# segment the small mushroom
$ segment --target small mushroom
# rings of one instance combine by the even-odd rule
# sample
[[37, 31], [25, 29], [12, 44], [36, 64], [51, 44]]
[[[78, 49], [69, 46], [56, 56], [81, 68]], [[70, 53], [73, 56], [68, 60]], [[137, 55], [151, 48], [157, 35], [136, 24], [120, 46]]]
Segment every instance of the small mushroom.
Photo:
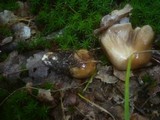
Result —
[[67, 51], [55, 52], [49, 52], [43, 55], [42, 60], [43, 61], [45, 65], [49, 66], [53, 70], [58, 73], [63, 74], [70, 75], [75, 78], [81, 79], [86, 78], [92, 75], [96, 69], [96, 63], [94, 59], [88, 50], [82, 49], [79, 50], [74, 52]]
[[95, 72], [96, 68], [96, 63], [94, 59], [91, 55], [88, 50], [82, 49], [74, 53], [74, 58], [77, 62], [78, 64], [75, 66], [70, 68], [70, 71], [73, 77], [78, 78], [86, 78], [90, 76]]
[[116, 23], [114, 24], [106, 30], [100, 35], [100, 41], [102, 45], [105, 52], [109, 58], [111, 62], [114, 66], [116, 68], [119, 70], [126, 70], [127, 66], [128, 60], [133, 53], [133, 56], [131, 68], [132, 69], [136, 69], [142, 67], [148, 63], [150, 61], [151, 57], [151, 52], [143, 52], [150, 49], [151, 51], [153, 39], [154, 37], [154, 33], [151, 26], [147, 25], [144, 26], [140, 28], [140, 27], [133, 29], [131, 23], [125, 22], [127, 23], [123, 22], [121, 23]]

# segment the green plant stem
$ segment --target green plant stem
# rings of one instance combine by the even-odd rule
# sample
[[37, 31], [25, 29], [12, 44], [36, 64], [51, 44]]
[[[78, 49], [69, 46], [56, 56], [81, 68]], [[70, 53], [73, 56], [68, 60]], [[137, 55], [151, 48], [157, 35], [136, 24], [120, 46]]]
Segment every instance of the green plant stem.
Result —
[[130, 76], [131, 68], [131, 64], [133, 56], [134, 55], [131, 55], [128, 62], [127, 66], [127, 70], [125, 80], [125, 102], [124, 106], [125, 112], [124, 114], [125, 120], [130, 120], [130, 110], [129, 106], [130, 108], [129, 95], [129, 84]]
[[96, 75], [96, 70], [92, 76], [91, 76], [86, 85], [84, 89], [83, 90], [84, 93], [88, 87], [92, 82], [95, 75]]

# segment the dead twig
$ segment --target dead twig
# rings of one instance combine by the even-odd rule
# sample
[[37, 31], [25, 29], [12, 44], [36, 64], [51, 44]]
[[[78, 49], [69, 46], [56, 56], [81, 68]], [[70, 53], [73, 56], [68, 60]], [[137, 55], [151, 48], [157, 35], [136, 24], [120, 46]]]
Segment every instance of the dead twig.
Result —
[[62, 97], [63, 97], [63, 93], [62, 92], [64, 91], [60, 91], [60, 100], [62, 112], [63, 118], [63, 120], [66, 120], [66, 116], [65, 115], [63, 102]]
[[95, 30], [94, 29], [94, 34], [97, 35], [101, 33], [106, 30], [114, 24], [116, 23], [121, 19], [129, 15], [130, 11], [129, 11], [124, 14], [118, 16], [117, 14], [116, 19], [112, 19], [108, 21], [107, 25], [101, 27]]
[[110, 115], [113, 119], [114, 120], [116, 120], [114, 116], [108, 111], [102, 107], [94, 103], [80, 94], [78, 92], [78, 96], [89, 103], [93, 106], [94, 106], [104, 112]]

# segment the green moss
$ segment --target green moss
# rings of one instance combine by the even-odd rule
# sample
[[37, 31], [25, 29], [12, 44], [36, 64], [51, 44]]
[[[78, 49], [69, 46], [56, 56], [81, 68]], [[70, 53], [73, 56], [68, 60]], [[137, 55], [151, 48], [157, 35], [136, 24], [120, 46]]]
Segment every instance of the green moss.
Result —
[[29, 41], [19, 41], [17, 46], [17, 50], [21, 53], [23, 52], [27, 52], [33, 50], [41, 50], [47, 48], [51, 48], [51, 42], [53, 41], [48, 41], [43, 38], [42, 36], [38, 35], [36, 36]]
[[48, 120], [48, 112], [49, 108], [45, 105], [42, 105], [44, 104], [38, 102], [37, 100], [33, 98], [29, 95], [28, 95], [26, 91], [22, 90], [23, 91], [18, 91], [14, 94], [8, 98], [8, 99], [3, 105], [0, 110], [0, 119], [3, 120], [34, 120]]
[[17, 3], [15, 2], [18, 0], [6, 0], [8, 1], [1, 0], [0, 3], [0, 11], [7, 10], [12, 10], [10, 11], [18, 9], [19, 7]]
[[5, 97], [7, 97], [9, 93], [8, 92], [7, 90], [0, 88], [0, 100], [1, 102], [4, 98], [5, 100]]
[[[38, 12], [37, 15], [36, 21], [37, 25], [41, 28], [43, 34], [46, 35], [52, 32], [58, 31], [65, 28], [63, 36], [59, 38], [55, 39], [55, 40], [59, 45], [61, 49], [68, 49], [72, 48], [73, 49], [86, 48], [91, 49], [91, 48], [96, 46], [97, 40], [98, 39], [93, 36], [93, 30], [99, 27], [99, 24], [101, 17], [115, 9], [121, 9], [127, 2], [128, 4], [128, 0], [122, 2], [119, 7], [114, 1], [110, 0], [94, 1], [86, 1], [66, 0], [65, 2], [61, 0], [57, 1], [56, 1], [50, 5], [48, 9], [46, 9], [44, 4], [40, 7], [44, 8]], [[131, 22], [132, 22], [134, 27], [138, 26], [142, 26], [146, 24], [150, 24], [156, 32], [160, 32], [159, 12], [159, 8], [160, 2], [157, 0], [148, 1], [142, 0], [144, 1], [140, 2], [137, 0], [131, 0], [129, 3], [133, 6], [133, 10], [131, 18]], [[37, 6], [39, 6], [38, 3]]]
[[35, 37], [37, 38], [33, 38], [31, 42], [30, 42], [28, 47], [31, 49], [40, 49], [49, 48], [50, 46], [50, 45], [49, 41], [48, 41], [44, 39], [40, 36]]
[[153, 78], [150, 76], [146, 74], [147, 75], [142, 76], [142, 81], [146, 84], [151, 84], [153, 82]]
[[7, 60], [8, 54], [6, 53], [1, 53], [0, 56], [0, 62], [3, 62], [6, 58]]
[[60, 0], [52, 2], [49, 0], [42, 0], [41, 2], [38, 0], [30, 0], [31, 9], [33, 13], [37, 15], [36, 19], [36, 23], [41, 31], [43, 35], [47, 35], [53, 32], [59, 31], [64, 28], [64, 34], [60, 37], [55, 39], [55, 40], [59, 45], [61, 50], [62, 49], [74, 49], [85, 48], [90, 49], [98, 46], [97, 43], [97, 39], [93, 34], [93, 30], [99, 27], [99, 22], [100, 24], [101, 17], [111, 12], [112, 10], [117, 9], [121, 9], [126, 3], [130, 3], [133, 7], [133, 10], [131, 18], [131, 22], [132, 22], [134, 27], [138, 26], [142, 26], [146, 24], [150, 24], [157, 33], [160, 32], [159, 11], [158, 7], [160, 4], [159, 0], [149, 1], [142, 0], [142, 2], [137, 1], [139, 0], [123, 1], [118, 7], [116, 3], [116, 2], [111, 0], [93, 1], [87, 1], [65, 0], [67, 1]]
[[[86, 48], [90, 49], [99, 46], [95, 43], [97, 43], [97, 38], [95, 38], [93, 34], [93, 30], [99, 27], [99, 24], [101, 17], [109, 13], [113, 10], [123, 8], [126, 3], [130, 3], [133, 7], [133, 10], [131, 18], [131, 22], [132, 22], [134, 27], [139, 26], [145, 25], [146, 24], [150, 24], [153, 28], [156, 33], [160, 33], [160, 14], [159, 9], [160, 1], [158, 0], [153, 0], [149, 1], [143, 0], [140, 3], [139, 0], [126, 0], [122, 2], [119, 6], [116, 3], [116, 1], [110, 0], [100, 0], [102, 1], [94, 0], [87, 1], [67, 0], [66, 1], [60, 0], [56, 1], [46, 0], [29, 0], [30, 8], [31, 12], [36, 16], [35, 20], [37, 25], [38, 25], [39, 29], [43, 35], [47, 35], [53, 32], [55, 32], [61, 30], [61, 29], [65, 29], [63, 34], [64, 35], [59, 38], [54, 39], [59, 45], [61, 50], [62, 49], [68, 49], [72, 48], [73, 49]], [[11, 5], [11, 3], [15, 3], [15, 0], [9, 0]], [[34, 48], [35, 44], [35, 42], [33, 46]]]
[[55, 85], [54, 84], [49, 82], [46, 82], [40, 87], [47, 90], [50, 89], [50, 90], [55, 88]]
[[19, 41], [17, 44], [17, 49], [20, 53], [23, 52], [28, 51], [28, 43], [24, 41]]
[[52, 1], [50, 0], [28, 0], [30, 4], [30, 11], [34, 14], [40, 13], [38, 12], [40, 11], [49, 11], [50, 10], [52, 5]]
[[12, 35], [13, 35], [13, 34], [10, 28], [6, 26], [0, 26], [0, 38], [5, 39], [3, 38], [8, 37]]
[[71, 49], [69, 48], [75, 49], [82, 48], [86, 48], [90, 49], [90, 48], [94, 47], [96, 39], [93, 34], [93, 30], [99, 26], [99, 23], [102, 16], [111, 11], [111, 7], [112, 7], [114, 3], [110, 0], [94, 1], [84, 1], [68, 0], [64, 1], [62, 0], [56, 1], [50, 5], [46, 8], [45, 8], [49, 2], [50, 1], [44, 0], [46, 4], [41, 3], [32, 3], [33, 0], [30, 0], [31, 3], [33, 8], [36, 7], [41, 6], [42, 9], [38, 12], [37, 13], [36, 22], [40, 29], [44, 36], [45, 35], [46, 35], [59, 30], [64, 29], [64, 34], [60, 37], [55, 39], [55, 40], [59, 45], [61, 49]]
[[134, 27], [138, 26], [142, 26], [147, 24], [151, 25], [156, 33], [160, 33], [160, 9], [159, 11], [160, 1], [158, 0], [150, 0], [148, 1], [144, 0], [138, 1], [140, 0], [131, 0], [128, 2], [127, 2], [128, 0], [127, 0], [120, 5], [123, 6], [127, 3], [130, 3], [132, 5], [133, 9], [131, 19], [131, 21]]

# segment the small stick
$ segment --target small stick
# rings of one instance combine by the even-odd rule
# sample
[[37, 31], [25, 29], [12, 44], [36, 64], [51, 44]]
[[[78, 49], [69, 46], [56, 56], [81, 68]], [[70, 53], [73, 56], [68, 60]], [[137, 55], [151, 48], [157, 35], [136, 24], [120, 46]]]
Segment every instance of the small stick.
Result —
[[60, 91], [60, 100], [62, 112], [63, 120], [66, 120], [65, 112], [64, 111], [64, 107], [62, 99], [63, 94], [62, 96], [63, 92], [62, 94], [63, 91]]
[[101, 27], [95, 30], [94, 29], [94, 34], [97, 35], [108, 29], [110, 27], [121, 19], [129, 15], [130, 11], [129, 11], [126, 13], [118, 16], [118, 14], [115, 19], [112, 19], [108, 21], [107, 25]]
[[108, 111], [102, 107], [94, 103], [80, 94], [78, 92], [78, 96], [89, 103], [93, 106], [94, 106], [104, 112], [110, 115], [113, 119], [114, 120], [116, 120], [114, 116]]

